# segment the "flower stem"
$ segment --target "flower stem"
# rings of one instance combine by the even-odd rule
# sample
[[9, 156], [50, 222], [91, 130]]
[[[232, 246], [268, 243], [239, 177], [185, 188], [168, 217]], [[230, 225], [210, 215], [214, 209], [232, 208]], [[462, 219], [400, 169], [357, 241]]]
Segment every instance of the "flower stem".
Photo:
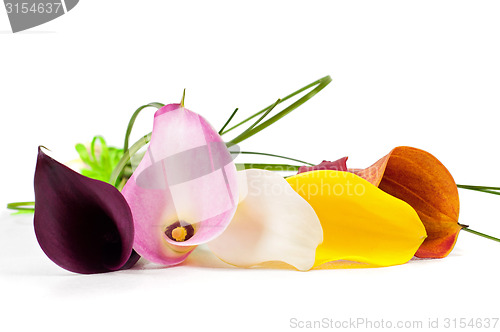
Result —
[[[311, 165], [309, 166], [313, 166], [315, 165], [301, 160], [300, 160], [279, 155], [267, 153], [254, 152], [246, 151], [230, 151], [231, 154], [245, 154], [258, 155], [269, 156], [284, 159], [298, 162], [304, 164]], [[270, 165], [272, 164], [267, 164]]]
[[298, 171], [298, 170], [300, 166], [295, 165], [281, 164], [276, 164], [254, 163], [244, 163], [238, 164], [237, 162], [236, 166], [238, 170], [241, 169], [260, 169], [272, 171]]
[[467, 189], [481, 189], [496, 190], [500, 190], [500, 187], [484, 186], [467, 185], [463, 185], [457, 184], [457, 187]]
[[219, 131], [219, 135], [223, 135], [222, 134], [224, 130], [233, 118], [237, 112], [238, 110], [238, 108], [236, 108], [233, 112], [229, 118], [223, 126]]
[[268, 108], [264, 114], [249, 127], [240, 135], [243, 135], [249, 132], [257, 125], [273, 110], [281, 101], [279, 98], [275, 103]]
[[142, 147], [149, 143], [151, 139], [151, 132], [141, 138], [135, 143], [125, 152], [113, 171], [110, 178], [110, 184], [118, 188], [122, 180], [121, 176], [123, 172], [130, 160], [132, 156], [136, 154]]
[[500, 187], [483, 186], [463, 185], [457, 184], [457, 187], [463, 189], [472, 190], [487, 193], [498, 195], [500, 195]]
[[465, 226], [461, 229], [463, 230], [470, 233], [486, 238], [497, 242], [500, 242], [500, 239], [483, 233], [473, 230], [468, 228], [468, 226]]

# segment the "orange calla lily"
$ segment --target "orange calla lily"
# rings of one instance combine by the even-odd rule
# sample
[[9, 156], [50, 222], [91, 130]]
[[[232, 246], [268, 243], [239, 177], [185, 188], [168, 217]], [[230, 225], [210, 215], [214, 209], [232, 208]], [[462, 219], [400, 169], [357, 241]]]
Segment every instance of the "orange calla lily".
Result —
[[426, 229], [428, 236], [414, 256], [422, 258], [442, 258], [447, 256], [455, 245], [459, 232], [463, 226], [458, 223], [459, 211], [459, 198], [456, 184], [451, 174], [441, 162], [428, 152], [412, 147], [401, 146], [395, 148], [388, 154], [366, 169], [351, 169], [351, 171], [388, 193], [410, 204], [417, 212]]

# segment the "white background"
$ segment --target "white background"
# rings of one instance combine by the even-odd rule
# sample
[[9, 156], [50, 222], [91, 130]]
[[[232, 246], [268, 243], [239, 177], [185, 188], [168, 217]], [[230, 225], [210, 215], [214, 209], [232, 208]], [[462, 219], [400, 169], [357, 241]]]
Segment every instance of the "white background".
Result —
[[[498, 113], [500, 109], [500, 4], [496, 1], [214, 1], [81, 1], [72, 11], [58, 19], [25, 32], [12, 35], [5, 11], [0, 6], [0, 171], [1, 181], [0, 203], [33, 199], [32, 182], [38, 144], [50, 148], [61, 162], [74, 159], [73, 144], [90, 140], [94, 134], [103, 134], [110, 145], [121, 146], [128, 119], [137, 106], [154, 101], [166, 103], [179, 102], [186, 87], [186, 107], [205, 116], [218, 129], [236, 106], [240, 108], [239, 120], [291, 92], [328, 74], [334, 81], [317, 96], [276, 124], [243, 143], [242, 149], [282, 154], [313, 162], [349, 156], [349, 167], [367, 167], [398, 145], [411, 145], [431, 152], [449, 168], [457, 183], [500, 186], [500, 163]], [[453, 253], [443, 260], [415, 261], [392, 268], [312, 271], [304, 273], [288, 270], [230, 269], [199, 249], [183, 266], [164, 268], [142, 262], [139, 269], [94, 276], [79, 276], [62, 270], [46, 258], [37, 245], [32, 228], [32, 216], [12, 216], [3, 209], [0, 227], [0, 323], [15, 331], [24, 328], [59, 331], [112, 329], [169, 331], [215, 330], [290, 331], [290, 318], [305, 320], [364, 318], [375, 320], [422, 320], [427, 327], [428, 319], [500, 317], [497, 304], [500, 244], [462, 232]], [[500, 236], [499, 196], [461, 191], [461, 222], [491, 235]], [[151, 130], [152, 109], [141, 115], [133, 137], [137, 138]], [[200, 266], [200, 259], [206, 258], [212, 267]]]

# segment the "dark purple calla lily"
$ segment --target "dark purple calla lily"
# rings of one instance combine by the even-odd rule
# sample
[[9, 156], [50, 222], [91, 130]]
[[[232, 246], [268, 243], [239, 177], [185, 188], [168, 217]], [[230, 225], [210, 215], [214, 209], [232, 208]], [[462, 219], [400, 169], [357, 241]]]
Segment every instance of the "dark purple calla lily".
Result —
[[329, 161], [323, 161], [319, 164], [314, 166], [303, 166], [299, 167], [298, 174], [317, 170], [329, 170], [344, 171], [348, 171], [346, 164], [348, 157], [344, 157], [333, 162]]
[[42, 249], [51, 260], [64, 269], [74, 272], [86, 274], [108, 272], [132, 267], [139, 260], [139, 255], [132, 249], [134, 234], [132, 215], [129, 206], [120, 192], [112, 186], [102, 181], [94, 180], [77, 173], [46, 155], [39, 148], [34, 181], [35, 199], [35, 207], [34, 226], [37, 239]]

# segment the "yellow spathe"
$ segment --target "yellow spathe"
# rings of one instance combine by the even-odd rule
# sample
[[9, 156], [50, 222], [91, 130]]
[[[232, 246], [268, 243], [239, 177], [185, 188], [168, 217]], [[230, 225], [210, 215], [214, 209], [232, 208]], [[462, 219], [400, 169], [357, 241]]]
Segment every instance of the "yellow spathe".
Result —
[[379, 266], [387, 266], [405, 263], [412, 258], [427, 235], [424, 227], [416, 212], [409, 204], [386, 193], [357, 175], [347, 172], [324, 170], [320, 170], [300, 174], [287, 178], [288, 184], [313, 207], [321, 223], [324, 239], [322, 244], [318, 246], [314, 266], [318, 266], [331, 261], [346, 260], [367, 263]]

